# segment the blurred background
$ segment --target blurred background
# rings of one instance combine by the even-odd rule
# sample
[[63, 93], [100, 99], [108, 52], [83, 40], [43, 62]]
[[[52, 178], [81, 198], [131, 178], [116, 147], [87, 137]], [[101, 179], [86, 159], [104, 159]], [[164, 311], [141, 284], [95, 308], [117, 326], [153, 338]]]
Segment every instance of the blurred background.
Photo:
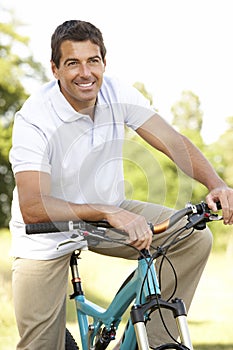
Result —
[[[89, 21], [99, 27], [103, 34], [107, 50], [107, 67], [106, 74], [113, 75], [133, 85], [146, 96], [161, 115], [195, 143], [207, 157], [220, 175], [229, 185], [233, 187], [233, 164], [232, 160], [233, 148], [233, 104], [232, 100], [233, 70], [233, 49], [232, 43], [233, 23], [231, 15], [232, 0], [176, 0], [118, 1], [114, 3], [104, 0], [83, 2], [70, 0], [63, 2], [50, 1], [46, 3], [11, 0], [6, 1], [0, 0], [0, 274], [0, 349], [9, 350], [14, 349], [18, 338], [12, 303], [11, 280], [10, 234], [8, 228], [14, 180], [8, 158], [9, 151], [11, 147], [11, 135], [14, 115], [28, 96], [42, 84], [52, 78], [50, 70], [50, 38], [57, 25], [68, 19], [81, 19]], [[231, 227], [226, 227], [221, 223], [213, 223], [211, 227], [214, 237], [214, 247], [189, 315], [192, 335], [197, 350], [233, 349], [232, 318], [233, 273], [232, 269], [233, 231]], [[127, 197], [160, 203], [176, 208], [182, 207], [189, 201], [198, 202], [205, 198], [206, 189], [180, 172], [170, 161], [137, 138], [134, 133], [127, 130], [124, 153], [124, 160]], [[105, 257], [97, 257], [87, 252], [89, 261], [94, 260], [92, 268], [84, 271], [87, 280], [92, 281], [91, 286], [87, 287], [87, 294], [92, 295], [99, 299], [104, 284], [109, 299], [132, 267], [128, 262], [112, 259], [111, 268]], [[67, 315], [71, 328], [74, 327], [75, 313], [69, 302]], [[114, 272], [115, 288], [108, 282]], [[98, 277], [97, 271], [106, 271]]]

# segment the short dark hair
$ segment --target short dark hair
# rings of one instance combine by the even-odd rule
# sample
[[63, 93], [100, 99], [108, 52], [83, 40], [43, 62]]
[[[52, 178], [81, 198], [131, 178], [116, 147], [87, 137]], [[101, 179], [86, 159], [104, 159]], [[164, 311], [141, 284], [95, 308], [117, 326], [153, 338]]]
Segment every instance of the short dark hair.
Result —
[[88, 22], [79, 20], [69, 20], [58, 26], [54, 32], [51, 38], [51, 59], [55, 64], [58, 69], [59, 67], [61, 55], [61, 46], [62, 42], [66, 40], [75, 41], [85, 41], [90, 40], [94, 44], [98, 45], [100, 49], [102, 60], [104, 60], [106, 53], [106, 49], [104, 43], [102, 34], [100, 30], [92, 24]]

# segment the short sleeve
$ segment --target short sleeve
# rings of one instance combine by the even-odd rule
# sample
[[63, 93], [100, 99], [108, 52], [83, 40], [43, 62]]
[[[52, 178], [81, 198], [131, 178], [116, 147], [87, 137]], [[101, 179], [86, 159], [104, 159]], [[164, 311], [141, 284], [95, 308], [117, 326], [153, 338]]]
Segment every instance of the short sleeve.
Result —
[[48, 143], [46, 137], [41, 130], [37, 126], [30, 123], [26, 121], [20, 113], [17, 113], [15, 119], [13, 128], [12, 141], [12, 147], [10, 151], [10, 161], [12, 165], [12, 169], [14, 174], [18, 172], [25, 171], [41, 171], [49, 173], [51, 172], [51, 166], [49, 160], [49, 148]]
[[135, 87], [122, 84], [119, 91], [120, 100], [124, 107], [125, 111], [125, 121], [126, 125], [135, 130], [143, 124], [156, 113], [155, 108], [150, 105], [150, 101], [139, 91]]

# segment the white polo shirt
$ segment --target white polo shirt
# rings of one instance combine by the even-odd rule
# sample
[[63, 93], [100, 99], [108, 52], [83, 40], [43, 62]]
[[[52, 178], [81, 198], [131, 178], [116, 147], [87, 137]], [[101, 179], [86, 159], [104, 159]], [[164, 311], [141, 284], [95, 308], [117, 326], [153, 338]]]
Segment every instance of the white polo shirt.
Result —
[[[10, 159], [14, 173], [31, 170], [47, 172], [51, 175], [52, 191], [51, 196], [75, 203], [102, 203], [119, 206], [124, 199], [124, 184], [122, 154], [122, 149], [124, 138], [125, 124], [134, 129], [138, 128], [156, 112], [150, 107], [149, 102], [134, 88], [125, 86], [117, 80], [105, 76], [98, 97], [98, 102], [95, 109], [94, 121], [87, 115], [76, 112], [61, 93], [57, 81], [53, 81], [44, 85], [39, 91], [28, 99], [15, 117], [12, 140], [13, 144], [10, 154]], [[51, 259], [65, 254], [80, 247], [73, 244], [64, 245], [57, 251], [57, 244], [70, 236], [70, 233], [46, 234], [29, 236], [25, 234], [25, 227], [19, 207], [17, 195], [17, 189], [15, 189], [12, 206], [12, 218], [10, 224], [12, 235], [12, 255], [32, 259]]]

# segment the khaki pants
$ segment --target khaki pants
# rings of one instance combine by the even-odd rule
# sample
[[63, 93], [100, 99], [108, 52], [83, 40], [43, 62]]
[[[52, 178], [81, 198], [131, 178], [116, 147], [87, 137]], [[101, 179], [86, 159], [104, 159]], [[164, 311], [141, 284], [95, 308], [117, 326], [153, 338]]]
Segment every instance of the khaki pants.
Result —
[[[23, 259], [16, 259], [13, 264], [13, 290], [16, 318], [21, 339], [17, 347], [18, 350], [64, 350], [65, 336], [65, 299], [67, 288], [68, 271], [70, 255], [67, 255], [61, 258], [47, 261], [39, 261]], [[175, 269], [178, 277], [178, 284], [175, 296], [183, 299], [188, 310], [200, 278], [208, 258], [212, 244], [212, 235], [208, 228], [204, 230], [196, 232], [187, 239], [172, 247], [167, 254]], [[148, 222], [154, 223], [159, 222], [173, 214], [171, 210], [155, 204], [148, 203], [144, 203], [137, 201], [126, 201], [122, 204], [122, 208], [145, 216]], [[151, 346], [157, 346], [164, 342], [172, 342], [161, 323], [158, 312], [152, 314], [152, 318], [148, 325], [148, 329]], [[132, 248], [123, 246], [110, 246], [103, 244], [100, 246], [89, 249], [97, 253], [131, 259], [135, 259], [138, 255]], [[163, 265], [162, 280], [161, 285], [162, 297], [165, 299], [171, 295], [174, 287], [174, 275], [169, 264], [165, 261]], [[166, 324], [173, 336], [177, 337], [175, 323], [171, 312], [164, 310], [163, 314]], [[170, 231], [158, 235], [154, 236], [153, 246], [159, 246]], [[185, 224], [183, 220], [176, 228]], [[160, 259], [155, 263], [160, 265]]]

